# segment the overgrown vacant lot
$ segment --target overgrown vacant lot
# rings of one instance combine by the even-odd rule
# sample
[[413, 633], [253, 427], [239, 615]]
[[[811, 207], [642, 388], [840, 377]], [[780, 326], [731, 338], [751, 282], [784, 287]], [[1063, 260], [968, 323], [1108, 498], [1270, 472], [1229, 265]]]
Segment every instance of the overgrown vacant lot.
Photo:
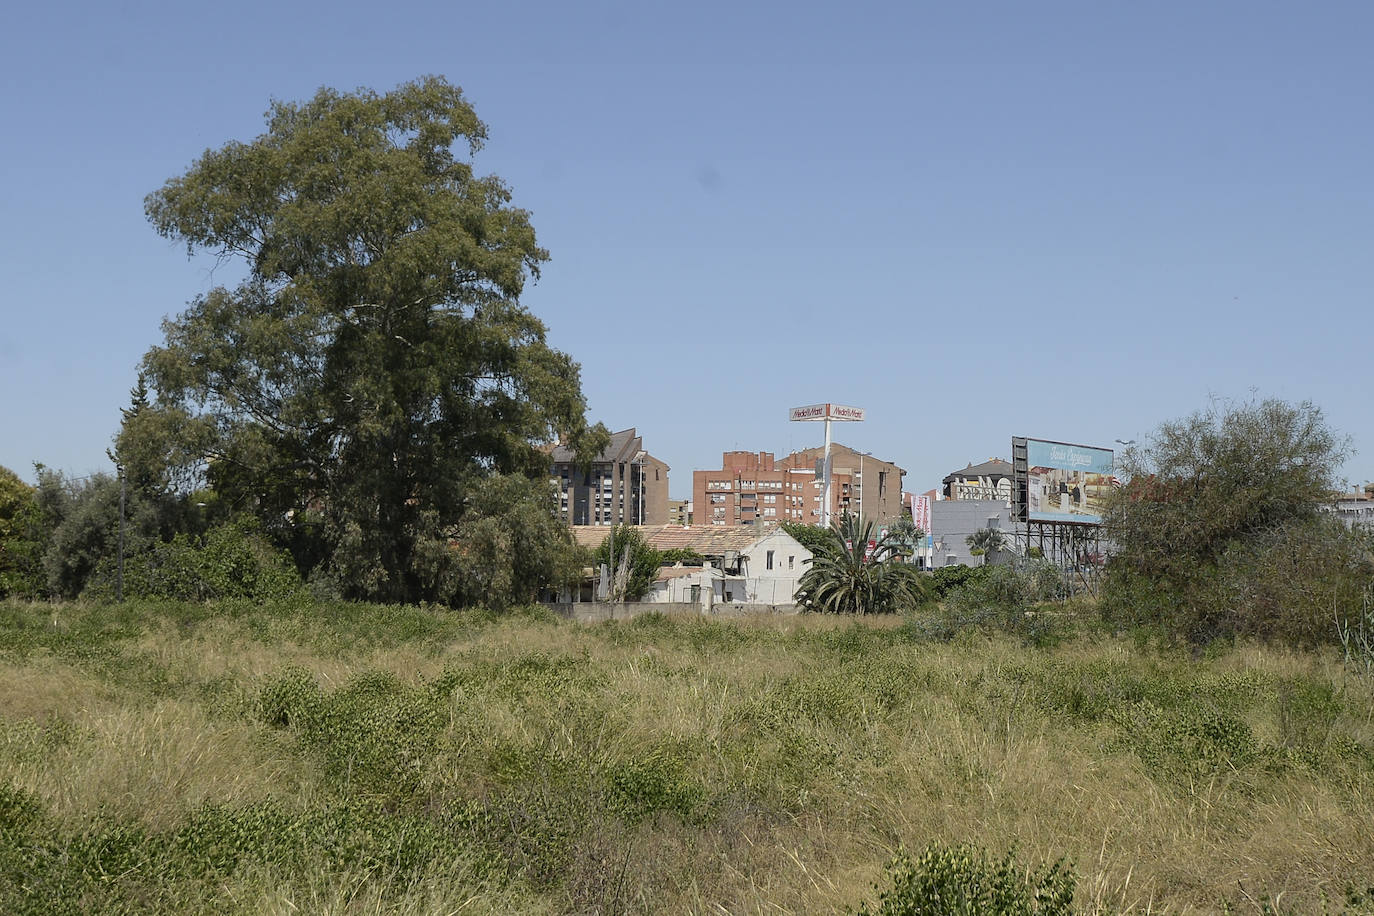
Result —
[[1337, 657], [1243, 646], [1199, 658], [1091, 633], [1041, 649], [967, 634], [951, 643], [927, 642], [911, 621], [798, 618], [731, 622], [659, 618], [585, 627], [529, 614], [502, 619], [423, 609], [353, 605], [272, 607], [136, 605], [0, 605], [0, 912], [555, 912], [826, 913], [874, 900], [895, 850], [969, 842], [1035, 867], [1066, 856], [1076, 869], [1078, 909], [1123, 912], [1367, 911], [1374, 890], [1374, 703], [1369, 684], [1346, 676]]

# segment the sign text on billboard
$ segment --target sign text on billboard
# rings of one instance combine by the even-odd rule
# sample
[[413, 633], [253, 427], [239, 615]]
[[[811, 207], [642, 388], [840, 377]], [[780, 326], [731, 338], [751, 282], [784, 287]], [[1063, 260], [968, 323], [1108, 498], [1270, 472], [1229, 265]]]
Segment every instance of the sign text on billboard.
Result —
[[828, 420], [864, 421], [865, 417], [865, 409], [856, 407], [826, 403], [799, 407], [790, 408], [789, 415], [789, 421]]

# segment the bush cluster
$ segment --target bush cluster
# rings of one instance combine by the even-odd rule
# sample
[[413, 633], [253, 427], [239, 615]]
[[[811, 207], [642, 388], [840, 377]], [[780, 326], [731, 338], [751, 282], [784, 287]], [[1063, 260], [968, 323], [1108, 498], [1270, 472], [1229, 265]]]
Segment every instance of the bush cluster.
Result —
[[1346, 444], [1328, 428], [1320, 410], [1312, 405], [1268, 400], [1237, 405], [1223, 404], [1161, 426], [1142, 449], [1127, 449], [1118, 468], [1130, 481], [1111, 498], [1105, 516], [1107, 534], [1115, 547], [1105, 580], [1103, 611], [1109, 620], [1130, 625], [1146, 624], [1193, 643], [1243, 636], [1303, 645], [1335, 642], [1340, 624], [1360, 611], [1374, 579], [1374, 540], [1368, 532], [1350, 532], [1321, 510], [1337, 493], [1336, 469], [1347, 454]]
[[306, 873], [362, 874], [379, 883], [401, 888], [420, 877], [462, 862], [474, 884], [490, 875], [500, 876], [504, 866], [470, 841], [463, 809], [428, 814], [398, 811], [366, 797], [329, 801], [305, 811], [293, 811], [273, 802], [237, 806], [207, 805], [196, 810], [175, 827], [161, 831], [102, 816], [76, 829], [51, 819], [37, 799], [9, 785], [0, 785], [0, 909], [8, 914], [171, 913], [200, 910], [216, 898], [219, 886], [236, 873], [252, 870], [277, 873], [282, 879], [298, 879]]
[[862, 904], [859, 916], [1016, 916], [1068, 916], [1073, 913], [1073, 900], [1077, 881], [1073, 868], [1064, 859], [1035, 869], [1021, 866], [1010, 851], [1001, 859], [992, 858], [984, 848], [970, 844], [951, 846], [932, 844], [917, 859], [900, 852], [887, 868], [891, 886], [881, 891], [876, 905]]
[[[944, 601], [929, 605], [910, 617], [905, 626], [910, 634], [919, 638], [948, 641], [964, 631], [1001, 631], [1014, 634], [1028, 642], [1044, 645], [1056, 641], [1069, 633], [1070, 621], [1055, 604], [1067, 597], [1062, 571], [1044, 560], [1033, 560], [1020, 565], [1004, 565], [977, 567], [949, 567], [936, 571], [935, 576], [951, 571], [935, 587], [944, 592]], [[968, 570], [960, 575], [952, 570]]]
[[[203, 538], [180, 532], [168, 542], [157, 542], [124, 560], [123, 591], [125, 597], [185, 601], [243, 599], [261, 602], [275, 602], [303, 596], [303, 584], [288, 553], [274, 548], [263, 535], [258, 521], [251, 517], [242, 517], [211, 529]], [[97, 600], [114, 596], [118, 557], [102, 556], [83, 595]]]

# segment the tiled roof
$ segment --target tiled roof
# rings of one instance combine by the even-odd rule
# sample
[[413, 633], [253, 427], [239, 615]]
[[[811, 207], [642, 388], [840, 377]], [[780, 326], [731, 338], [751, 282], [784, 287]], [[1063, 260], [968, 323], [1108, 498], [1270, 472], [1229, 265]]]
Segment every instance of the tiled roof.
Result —
[[[728, 550], [741, 551], [768, 533], [748, 526], [695, 526], [657, 525], [653, 526], [637, 526], [643, 533], [648, 544], [658, 550], [689, 548], [705, 556], [720, 557]], [[583, 547], [598, 548], [611, 531], [611, 526], [572, 526], [571, 530], [577, 543]]]
[[986, 476], [996, 476], [1011, 477], [1013, 470], [1011, 463], [1001, 459], [992, 459], [981, 464], [952, 472], [944, 478], [942, 482], [951, 482], [958, 478], [976, 478]]
[[[620, 460], [629, 460], [638, 449], [636, 429], [632, 428], [613, 433], [607, 446], [593, 461], [604, 462]], [[552, 462], [569, 462], [574, 461], [576, 457], [572, 450], [561, 444], [554, 447], [551, 454]], [[628, 451], [634, 446], [634, 451]]]
[[656, 581], [667, 581], [684, 576], [696, 574], [703, 572], [703, 567], [672, 566], [660, 568], [656, 576]]

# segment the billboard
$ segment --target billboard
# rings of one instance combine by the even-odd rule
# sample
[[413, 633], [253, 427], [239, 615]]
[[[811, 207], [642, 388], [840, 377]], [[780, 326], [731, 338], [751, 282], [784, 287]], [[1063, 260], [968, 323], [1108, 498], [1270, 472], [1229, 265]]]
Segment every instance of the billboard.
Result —
[[1025, 439], [1026, 463], [1026, 517], [1031, 521], [1065, 522], [1096, 525], [1101, 523], [1105, 499], [1116, 484], [1114, 473], [1114, 455], [1112, 450], [1037, 439]]
[[866, 412], [864, 408], [827, 403], [791, 408], [789, 412], [789, 421], [824, 420], [864, 421]]

